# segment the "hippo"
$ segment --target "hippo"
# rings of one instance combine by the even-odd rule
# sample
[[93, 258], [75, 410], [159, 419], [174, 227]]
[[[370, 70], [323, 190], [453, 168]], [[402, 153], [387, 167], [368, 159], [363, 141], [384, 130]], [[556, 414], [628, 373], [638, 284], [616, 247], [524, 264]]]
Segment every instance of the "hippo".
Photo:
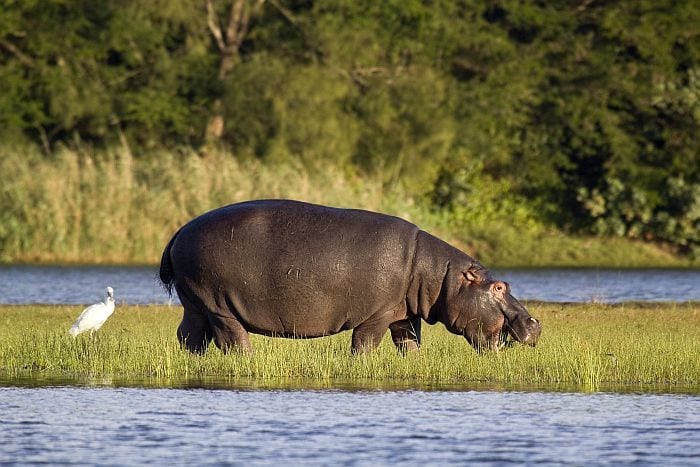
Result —
[[164, 286], [171, 296], [174, 288], [184, 308], [183, 318], [177, 330], [179, 342], [192, 353], [204, 353], [211, 341], [224, 352], [234, 349], [246, 353], [252, 351], [248, 333], [291, 338], [314, 338], [352, 330], [351, 353], [369, 352], [378, 345], [388, 329], [397, 348], [402, 351], [419, 349], [421, 341], [421, 320], [433, 325], [439, 321], [452, 333], [463, 336], [477, 351], [498, 350], [509, 336], [518, 342], [535, 346], [542, 327], [512, 295], [508, 284], [494, 279], [484, 266], [465, 253], [403, 219], [365, 210], [336, 208], [290, 200], [252, 200], [218, 208], [200, 215], [181, 227], [172, 237], [163, 252], [159, 275]]

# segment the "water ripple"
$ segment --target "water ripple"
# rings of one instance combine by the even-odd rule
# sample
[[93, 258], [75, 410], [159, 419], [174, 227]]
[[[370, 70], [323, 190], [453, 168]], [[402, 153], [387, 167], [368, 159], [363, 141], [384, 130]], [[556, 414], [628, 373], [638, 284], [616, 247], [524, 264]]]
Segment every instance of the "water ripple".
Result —
[[264, 390], [260, 391], [114, 388], [0, 388], [1, 421], [0, 450], [3, 463], [147, 464], [152, 463], [195, 463], [199, 465], [287, 463], [297, 465], [387, 465], [399, 463], [410, 465], [443, 465], [523, 463], [607, 464], [630, 463], [686, 465], [700, 453], [700, 397], [689, 395], [593, 394], [457, 391], [434, 392], [410, 391]]

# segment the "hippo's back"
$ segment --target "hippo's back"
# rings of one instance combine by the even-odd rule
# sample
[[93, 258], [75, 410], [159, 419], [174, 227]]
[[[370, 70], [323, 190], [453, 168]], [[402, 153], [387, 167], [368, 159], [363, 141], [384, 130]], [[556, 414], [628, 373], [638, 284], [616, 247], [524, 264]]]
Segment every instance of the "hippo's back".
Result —
[[171, 244], [170, 257], [176, 287], [204, 305], [211, 312], [227, 311], [234, 314], [248, 330], [265, 334], [291, 335], [311, 337], [330, 334], [352, 328], [379, 310], [400, 304], [405, 297], [415, 251], [417, 226], [395, 217], [366, 211], [334, 208], [287, 200], [261, 200], [230, 205], [206, 213], [187, 224], [180, 230]]

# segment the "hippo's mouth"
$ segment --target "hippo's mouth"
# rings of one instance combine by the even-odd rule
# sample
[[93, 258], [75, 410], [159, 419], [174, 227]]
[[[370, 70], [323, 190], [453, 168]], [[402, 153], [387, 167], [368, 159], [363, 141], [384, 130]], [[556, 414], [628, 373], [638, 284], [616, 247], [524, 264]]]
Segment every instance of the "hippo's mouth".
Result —
[[522, 329], [519, 330], [506, 319], [503, 329], [502, 334], [505, 333], [510, 335], [515, 341], [535, 347], [541, 331], [541, 325], [538, 320], [530, 316], [528, 316], [522, 325]]

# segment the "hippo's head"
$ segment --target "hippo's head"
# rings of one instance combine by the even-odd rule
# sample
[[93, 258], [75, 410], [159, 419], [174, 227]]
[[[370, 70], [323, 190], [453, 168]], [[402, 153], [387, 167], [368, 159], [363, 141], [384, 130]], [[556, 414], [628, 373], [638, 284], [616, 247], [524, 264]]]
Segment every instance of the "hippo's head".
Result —
[[522, 304], [512, 296], [508, 283], [493, 279], [487, 269], [475, 262], [469, 269], [460, 274], [456, 295], [448, 301], [446, 309], [447, 315], [446, 326], [452, 332], [463, 335], [476, 350], [497, 350], [504, 341], [508, 334], [518, 342], [534, 346], [541, 332], [540, 322], [531, 316]]

